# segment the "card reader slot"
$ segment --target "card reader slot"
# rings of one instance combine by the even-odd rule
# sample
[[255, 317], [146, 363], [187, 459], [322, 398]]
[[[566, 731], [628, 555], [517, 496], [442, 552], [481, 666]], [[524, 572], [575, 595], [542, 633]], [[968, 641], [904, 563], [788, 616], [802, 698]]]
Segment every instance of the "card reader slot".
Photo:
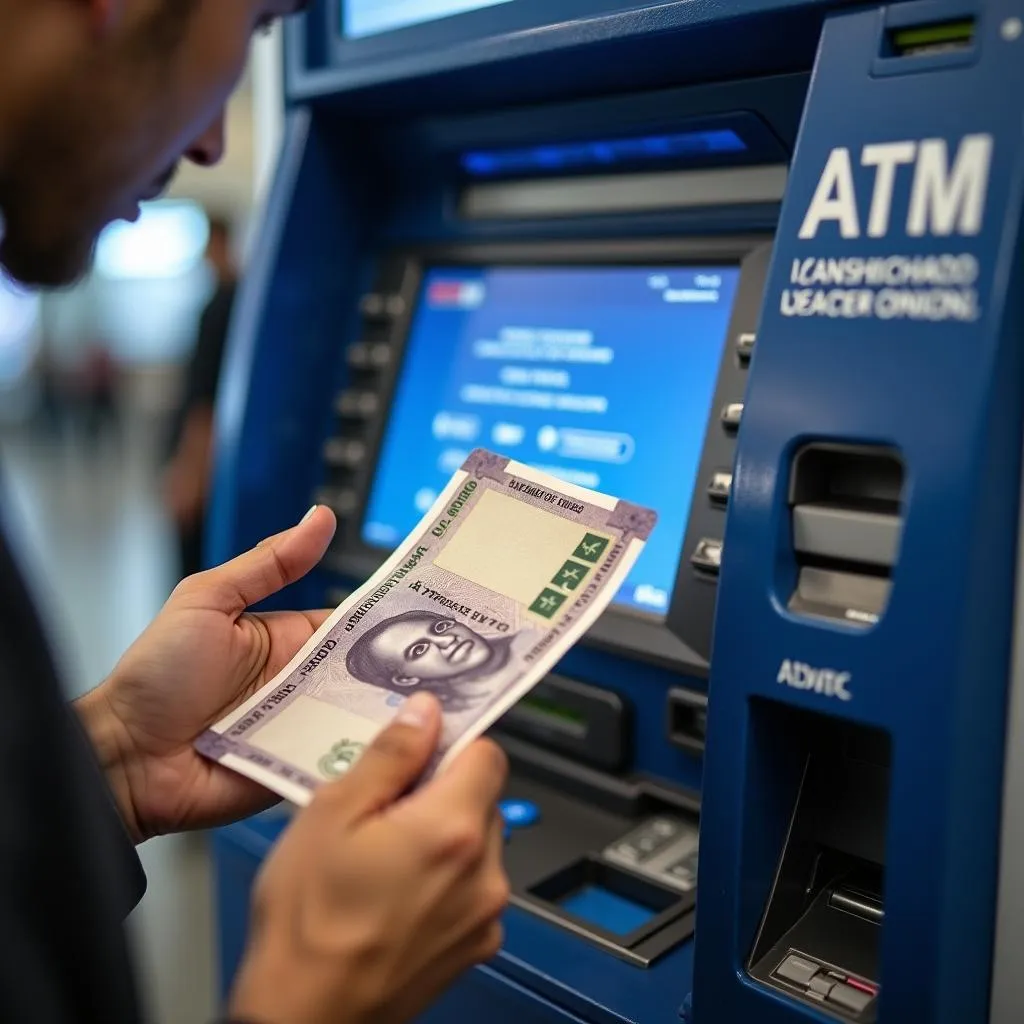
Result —
[[860, 892], [852, 888], [838, 885], [829, 895], [828, 904], [833, 909], [841, 910], [877, 924], [882, 924], [884, 920], [884, 908], [880, 899], [870, 894]]
[[863, 628], [875, 624], [884, 612], [890, 595], [892, 572], [897, 562], [903, 522], [904, 469], [899, 455], [888, 448], [830, 443], [807, 444], [795, 455], [789, 491], [793, 556], [797, 564], [797, 583], [787, 602], [790, 612], [834, 620]]

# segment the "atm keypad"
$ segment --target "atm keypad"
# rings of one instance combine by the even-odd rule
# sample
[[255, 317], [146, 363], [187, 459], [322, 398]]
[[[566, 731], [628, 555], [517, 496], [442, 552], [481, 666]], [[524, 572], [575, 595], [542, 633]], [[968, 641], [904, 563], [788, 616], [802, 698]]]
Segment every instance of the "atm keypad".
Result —
[[682, 823], [670, 818], [655, 818], [622, 839], [611, 848], [619, 858], [638, 863], [649, 860], [676, 841], [683, 827]]
[[696, 887], [698, 840], [698, 830], [694, 825], [681, 819], [665, 816], [658, 816], [650, 819], [605, 849], [604, 854], [605, 859], [628, 867], [677, 889], [689, 891]]
[[694, 850], [666, 869], [667, 874], [675, 885], [688, 890], [696, 887], [697, 873], [698, 850]]

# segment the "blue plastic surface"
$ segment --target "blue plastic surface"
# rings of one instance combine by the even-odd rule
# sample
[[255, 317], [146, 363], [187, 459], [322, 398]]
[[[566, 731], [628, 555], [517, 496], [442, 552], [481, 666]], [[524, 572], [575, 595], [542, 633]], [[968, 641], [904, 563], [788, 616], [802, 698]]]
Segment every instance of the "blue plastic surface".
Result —
[[[682, 1017], [692, 1024], [788, 1024], [830, 1017], [753, 982], [745, 971], [797, 793], [803, 761], [786, 728], [798, 710], [868, 724], [889, 732], [894, 750], [878, 1024], [962, 1024], [986, 1020], [1022, 422], [1020, 222], [1024, 168], [1020, 123], [1024, 60], [1000, 27], [1021, 13], [1019, 3], [907, 3], [854, 9], [828, 2], [527, 3], [517, 3], [345, 45], [334, 8], [319, 4], [288, 37], [290, 110], [279, 172], [240, 298], [224, 381], [210, 559], [222, 560], [299, 519], [322, 476], [319, 447], [333, 428], [331, 399], [349, 381], [343, 347], [358, 334], [358, 297], [370, 286], [380, 253], [397, 244], [710, 235], [780, 228], [751, 373], [731, 499], [710, 681], [686, 678], [579, 645], [558, 668], [568, 676], [616, 690], [634, 710], [632, 773], [668, 780], [703, 796], [698, 936], [642, 970], [518, 908], [506, 913], [506, 947], [489, 967], [472, 972], [423, 1019], [426, 1024], [568, 1022], [653, 1024]], [[720, 130], [727, 125], [747, 150], [719, 156], [722, 165], [791, 162], [786, 202], [579, 219], [468, 221], [454, 213], [474, 155], [520, 154], [600, 140]], [[792, 455], [809, 438], [893, 445], [907, 462], [906, 517], [892, 599], [880, 622], [869, 630], [799, 618], [785, 610], [796, 576], [785, 498]], [[843, 316], [844, 300], [832, 300], [836, 316], [788, 315], [809, 308], [807, 259], [940, 254], [977, 260], [975, 320]], [[931, 233], [909, 233], [913, 163], [896, 165], [891, 203], [877, 206], [867, 146], [904, 143], [952, 158], [967, 136], [992, 136], [991, 163], [979, 233], [962, 232], [962, 196], [947, 228], [937, 221], [935, 192], [918, 206]], [[250, 881], [274, 839], [261, 822], [219, 832], [216, 844], [225, 987], [241, 954]], [[885, 27], [959, 17], [977, 11], [977, 42], [968, 52], [894, 61], [885, 48]], [[676, 684], [710, 690], [708, 753], [704, 762], [666, 743], [665, 693]], [[847, 149], [859, 231], [834, 215], [804, 239], [800, 229], [831, 152]], [[851, 673], [849, 703], [779, 684], [779, 666], [787, 658]], [[354, 584], [316, 572], [268, 605], [319, 605], [328, 583]]]
[[[789, 752], [780, 712], [797, 708], [874, 725], [889, 732], [893, 744], [879, 1022], [949, 1024], [986, 1020], [1019, 486], [1021, 346], [1006, 316], [1019, 316], [1022, 159], [1020, 123], [1024, 60], [998, 36], [1000, 23], [1020, 12], [1019, 3], [991, 2], [978, 22], [978, 59], [971, 65], [918, 71], [910, 60], [901, 75], [873, 75], [885, 18], [878, 9], [836, 16], [826, 27], [794, 159], [766, 295], [740, 437], [719, 593], [704, 778], [700, 893], [715, 893], [714, 912], [698, 909], [694, 1018], [696, 1024], [754, 1020], [768, 1024], [826, 1017], [757, 986], [743, 974], [774, 874], [801, 767]], [[843, 439], [895, 447], [909, 473], [904, 528], [890, 603], [876, 626], [866, 630], [794, 616], [784, 609], [797, 575], [785, 504], [793, 452], [808, 439]], [[793, 315], [805, 260], [834, 257], [930, 256], [949, 253], [976, 261], [976, 319]], [[950, 173], [965, 138], [992, 142], [979, 217], [957, 204], [946, 222], [918, 191], [917, 209], [930, 211], [919, 233], [912, 212], [913, 163], [900, 165], [888, 210], [870, 228], [875, 180], [864, 146], [904, 141], [945, 156], [943, 173]], [[859, 221], [806, 222], [813, 195], [835, 148], [848, 151]], [[850, 673], [848, 703], [778, 683], [784, 659]], [[962, 8], [932, 2], [915, 6], [922, 23], [948, 17]], [[873, 297], [866, 308], [887, 309]]]
[[656, 915], [656, 911], [621, 896], [599, 886], [590, 885], [572, 893], [561, 900], [559, 905], [574, 916], [616, 935], [626, 935], [647, 923]]

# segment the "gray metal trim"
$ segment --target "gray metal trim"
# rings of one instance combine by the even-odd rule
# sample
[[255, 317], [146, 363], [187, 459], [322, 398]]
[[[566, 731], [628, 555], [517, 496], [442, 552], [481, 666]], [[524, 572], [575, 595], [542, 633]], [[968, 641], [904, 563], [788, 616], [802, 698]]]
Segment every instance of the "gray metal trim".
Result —
[[891, 580], [877, 577], [805, 566], [799, 572], [797, 587], [789, 602], [789, 608], [792, 612], [839, 621], [864, 628], [875, 624], [886, 608], [891, 590]]
[[895, 564], [900, 538], [901, 518], [897, 515], [872, 512], [821, 503], [809, 503], [794, 506], [792, 512], [794, 547], [798, 552], [827, 558], [890, 568]]
[[459, 208], [461, 216], [470, 220], [581, 216], [771, 202], [780, 202], [785, 192], [788, 173], [786, 165], [762, 165], [751, 167], [539, 179], [469, 185], [462, 193]]
[[1024, 543], [1024, 483], [1022, 483], [1019, 521], [1012, 666], [1008, 698], [1000, 860], [989, 1024], [1017, 1024], [1024, 1019], [1024, 972], [1021, 967], [1024, 944]]

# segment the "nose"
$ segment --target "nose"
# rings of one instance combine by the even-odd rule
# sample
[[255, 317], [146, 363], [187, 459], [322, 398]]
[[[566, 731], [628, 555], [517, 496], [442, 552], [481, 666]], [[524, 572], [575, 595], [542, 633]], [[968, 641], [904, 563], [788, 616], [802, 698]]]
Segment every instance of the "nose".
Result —
[[223, 108], [210, 125], [200, 136], [196, 138], [186, 151], [186, 158], [202, 167], [212, 167], [219, 163], [223, 157], [226, 149], [225, 114]]

